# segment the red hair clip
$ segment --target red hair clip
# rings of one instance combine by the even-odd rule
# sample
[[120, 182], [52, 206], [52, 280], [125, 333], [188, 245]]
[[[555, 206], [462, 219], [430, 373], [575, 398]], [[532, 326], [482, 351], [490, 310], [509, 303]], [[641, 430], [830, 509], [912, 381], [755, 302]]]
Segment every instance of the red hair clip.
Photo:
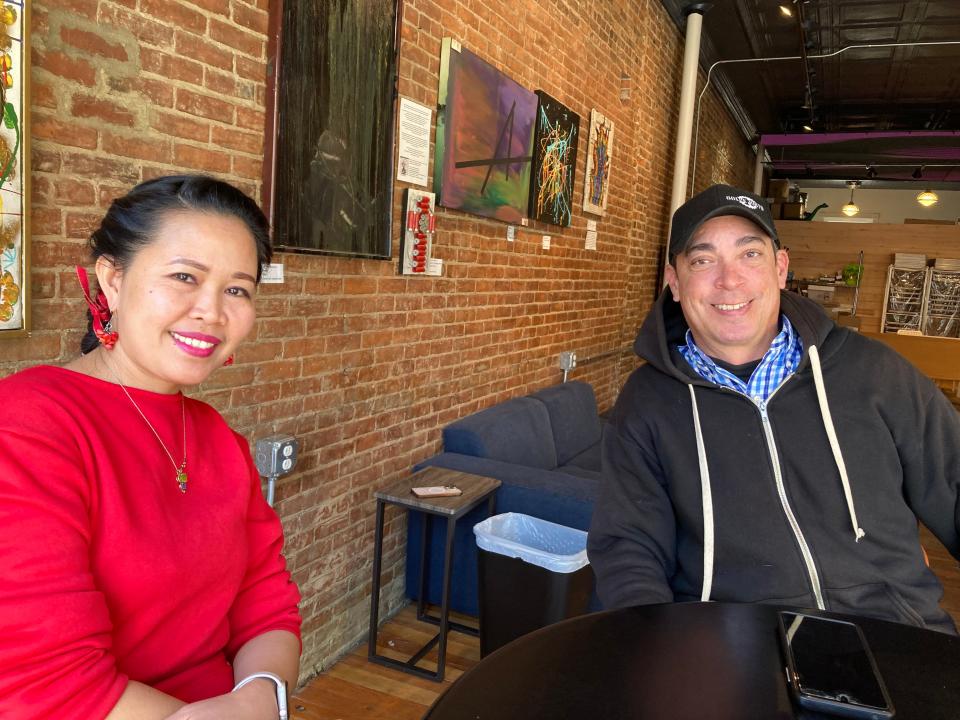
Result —
[[95, 299], [91, 299], [88, 276], [85, 268], [78, 265], [75, 270], [85, 299], [90, 309], [94, 333], [102, 345], [111, 350], [118, 338], [118, 333], [111, 326], [111, 312], [105, 295], [102, 290], [98, 290]]

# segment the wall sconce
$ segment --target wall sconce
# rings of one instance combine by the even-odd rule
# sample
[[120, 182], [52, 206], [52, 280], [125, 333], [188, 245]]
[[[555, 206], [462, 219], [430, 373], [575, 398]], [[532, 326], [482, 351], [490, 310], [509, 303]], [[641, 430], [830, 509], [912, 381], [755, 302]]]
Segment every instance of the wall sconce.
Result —
[[917, 202], [924, 207], [930, 207], [938, 202], [939, 198], [936, 193], [929, 189], [927, 189], [917, 195]]
[[861, 184], [857, 181], [850, 181], [848, 184], [851, 190], [850, 201], [842, 207], [841, 212], [848, 217], [855, 217], [860, 211], [859, 207], [854, 202], [854, 190]]

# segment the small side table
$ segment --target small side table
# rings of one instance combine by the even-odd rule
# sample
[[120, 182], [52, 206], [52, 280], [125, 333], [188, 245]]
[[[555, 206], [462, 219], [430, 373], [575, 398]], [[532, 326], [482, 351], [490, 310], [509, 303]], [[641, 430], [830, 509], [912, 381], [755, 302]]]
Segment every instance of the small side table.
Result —
[[[439, 682], [444, 679], [447, 636], [450, 629], [476, 635], [476, 629], [449, 620], [449, 603], [454, 534], [457, 520], [482, 503], [487, 501], [489, 514], [493, 514], [495, 506], [495, 492], [501, 484], [500, 480], [437, 467], [430, 467], [419, 471], [402, 482], [375, 494], [377, 502], [370, 627], [368, 645], [368, 659], [373, 662]], [[382, 548], [385, 507], [387, 503], [426, 513], [422, 527], [418, 609], [418, 619], [439, 624], [439, 633], [405, 663], [376, 653], [381, 579]], [[425, 611], [428, 532], [428, 526], [434, 517], [446, 518], [447, 523], [440, 618], [429, 617]], [[417, 498], [410, 489], [414, 487], [454, 485], [463, 491], [459, 496], [428, 498]], [[416, 665], [439, 641], [439, 647], [436, 673]]]

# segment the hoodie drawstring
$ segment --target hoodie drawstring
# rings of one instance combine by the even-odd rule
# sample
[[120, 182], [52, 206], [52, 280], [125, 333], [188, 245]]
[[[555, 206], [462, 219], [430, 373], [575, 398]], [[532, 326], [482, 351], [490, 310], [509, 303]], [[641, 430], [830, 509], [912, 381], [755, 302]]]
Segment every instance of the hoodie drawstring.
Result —
[[691, 396], [702, 491], [703, 533], [703, 581], [701, 601], [705, 602], [709, 601], [712, 588], [715, 540], [712, 495], [708, 465], [699, 416], [697, 401], [692, 383], [687, 385]]
[[[703, 527], [703, 581], [701, 601], [709, 601], [712, 589], [715, 543], [714, 516], [710, 478], [697, 401], [693, 385], [688, 384], [692, 407], [701, 484]], [[827, 399], [818, 351], [816, 345], [810, 345], [809, 353], [816, 391], [822, 420], [840, 476], [848, 511], [856, 543], [866, 536], [865, 531], [859, 526], [847, 471], [835, 430]]]
[[813, 372], [817, 396], [824, 427], [830, 443], [836, 465], [840, 474], [841, 480], [849, 514], [856, 542], [865, 537], [865, 533], [858, 523], [848, 475], [839, 445], [827, 400], [818, 351], [816, 345], [810, 345], [809, 350], [809, 355]]

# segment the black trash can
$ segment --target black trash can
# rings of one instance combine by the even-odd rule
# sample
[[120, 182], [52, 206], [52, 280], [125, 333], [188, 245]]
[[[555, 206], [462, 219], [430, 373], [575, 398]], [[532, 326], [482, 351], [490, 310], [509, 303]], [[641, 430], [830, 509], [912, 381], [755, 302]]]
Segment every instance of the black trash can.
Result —
[[593, 573], [586, 556], [586, 532], [519, 513], [505, 513], [490, 517], [474, 526], [479, 552], [479, 613], [481, 658], [524, 634], [559, 621], [586, 613], [594, 585]]

